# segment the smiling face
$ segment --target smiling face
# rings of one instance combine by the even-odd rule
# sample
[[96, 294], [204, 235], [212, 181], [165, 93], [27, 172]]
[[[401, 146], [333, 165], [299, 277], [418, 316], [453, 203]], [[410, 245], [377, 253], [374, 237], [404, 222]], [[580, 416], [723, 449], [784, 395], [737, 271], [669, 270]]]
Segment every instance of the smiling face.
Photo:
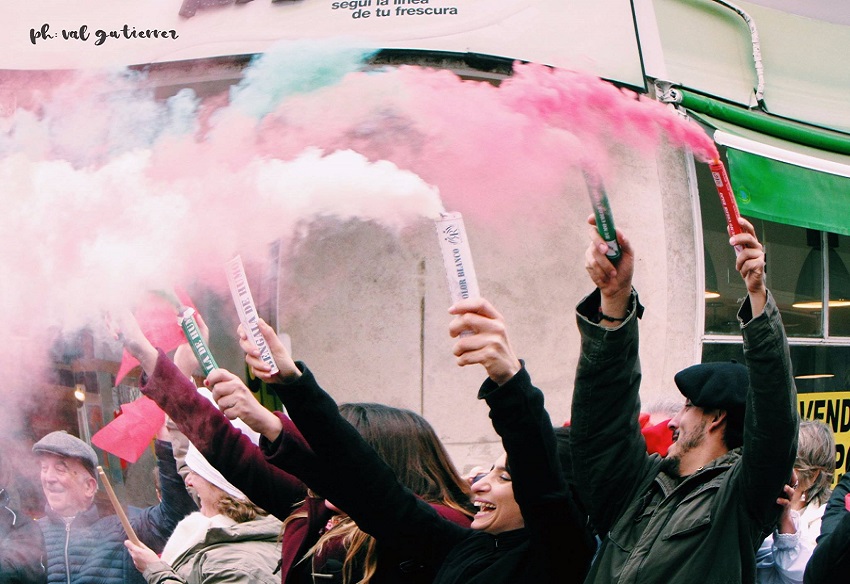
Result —
[[487, 475], [472, 484], [473, 502], [478, 510], [471, 525], [473, 529], [484, 531], [493, 535], [524, 527], [524, 521], [519, 507], [514, 497], [513, 488], [511, 477], [506, 468], [506, 455], [502, 455]]
[[39, 456], [40, 466], [40, 480], [46, 500], [51, 509], [62, 517], [72, 517], [90, 507], [97, 489], [97, 482], [80, 461], [74, 458], [64, 457], [48, 453], [44, 453]]
[[688, 461], [695, 451], [704, 444], [706, 437], [706, 430], [708, 423], [707, 415], [703, 409], [694, 405], [688, 399], [683, 407], [670, 421], [668, 426], [673, 432], [673, 444], [668, 448], [667, 458], [678, 462], [679, 467], [688, 468]]

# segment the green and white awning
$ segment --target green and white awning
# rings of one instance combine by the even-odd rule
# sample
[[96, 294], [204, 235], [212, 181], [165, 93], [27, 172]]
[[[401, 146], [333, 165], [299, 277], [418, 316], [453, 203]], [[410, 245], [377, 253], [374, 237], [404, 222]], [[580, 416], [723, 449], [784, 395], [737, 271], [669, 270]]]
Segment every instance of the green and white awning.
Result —
[[715, 128], [714, 138], [718, 145], [725, 147], [730, 177], [740, 210], [743, 215], [796, 226], [850, 235], [850, 156], [816, 149], [762, 134], [701, 115], [701, 119]]

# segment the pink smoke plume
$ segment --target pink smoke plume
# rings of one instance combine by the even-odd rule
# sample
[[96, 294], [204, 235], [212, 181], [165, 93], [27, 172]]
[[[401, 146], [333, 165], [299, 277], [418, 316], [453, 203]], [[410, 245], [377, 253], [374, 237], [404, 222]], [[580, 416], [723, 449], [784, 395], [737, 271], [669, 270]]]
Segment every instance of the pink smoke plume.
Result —
[[[228, 99], [201, 100], [186, 90], [164, 102], [157, 99], [141, 73], [102, 73], [18, 76], [11, 80], [17, 107], [0, 121], [0, 182], [4, 187], [6, 208], [0, 216], [3, 279], [0, 300], [7, 308], [0, 319], [4, 329], [37, 348], [41, 340], [97, 322], [106, 308], [131, 305], [150, 289], [168, 289], [194, 281], [224, 282], [222, 264], [238, 252], [247, 259], [262, 257], [270, 242], [291, 236], [319, 217], [370, 220], [396, 232], [420, 217], [432, 218], [445, 208], [492, 222], [520, 208], [544, 208], [579, 171], [590, 169], [603, 179], [610, 171], [609, 152], [623, 146], [651, 154], [661, 143], [690, 148], [702, 161], [716, 156], [714, 145], [701, 129], [661, 104], [585, 74], [520, 63], [501, 86], [463, 80], [452, 73], [409, 66], [370, 72], [357, 71], [357, 60], [349, 50], [335, 67], [323, 67], [326, 77], [306, 83], [297, 75], [256, 70], [288, 66], [292, 53], [282, 60], [271, 53], [257, 61]], [[273, 87], [277, 78], [286, 79], [291, 88]], [[4, 371], [7, 380], [21, 373]]]

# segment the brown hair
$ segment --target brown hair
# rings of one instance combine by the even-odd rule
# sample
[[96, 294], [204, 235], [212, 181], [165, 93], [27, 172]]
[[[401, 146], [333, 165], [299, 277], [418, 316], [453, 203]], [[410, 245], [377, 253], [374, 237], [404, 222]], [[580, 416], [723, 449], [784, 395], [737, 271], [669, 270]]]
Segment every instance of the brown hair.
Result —
[[[340, 414], [360, 433], [363, 438], [394, 471], [400, 483], [427, 502], [441, 504], [472, 516], [470, 485], [460, 477], [444, 447], [431, 426], [423, 417], [411, 411], [374, 403], [348, 403], [339, 406]], [[361, 531], [350, 518], [344, 517], [331, 529], [325, 532], [307, 553], [306, 558], [316, 553], [331, 539], [341, 538], [346, 551], [343, 567], [343, 583], [352, 584], [355, 566], [362, 556], [363, 575], [355, 584], [368, 584], [377, 570], [376, 542], [372, 537]], [[290, 515], [284, 523], [284, 531], [291, 520], [306, 516], [306, 511]]]

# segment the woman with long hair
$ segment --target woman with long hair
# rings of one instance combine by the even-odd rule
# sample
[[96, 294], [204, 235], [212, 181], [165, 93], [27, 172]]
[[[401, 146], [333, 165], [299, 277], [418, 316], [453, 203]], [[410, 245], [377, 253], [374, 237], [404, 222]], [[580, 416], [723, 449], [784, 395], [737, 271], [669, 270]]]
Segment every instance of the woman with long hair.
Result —
[[[370, 444], [386, 464], [393, 469], [400, 482], [426, 502], [440, 504], [435, 507], [440, 515], [462, 525], [468, 525], [471, 506], [468, 486], [456, 473], [443, 446], [429, 423], [420, 416], [410, 411], [375, 403], [346, 403], [339, 406], [339, 414], [356, 429], [366, 443]], [[335, 574], [336, 580], [348, 584], [388, 581], [388, 577], [376, 577], [380, 563], [401, 563], [388, 552], [381, 557], [375, 540], [359, 528], [353, 520], [326, 501], [312, 494], [312, 498], [323, 508], [318, 513], [307, 503], [284, 520], [283, 538], [285, 547], [282, 568], [297, 572], [299, 562], [311, 567], [311, 573]], [[303, 541], [297, 550], [288, 540], [288, 530], [299, 531], [299, 524], [328, 518], [319, 539]], [[427, 577], [415, 577], [416, 571], [412, 566], [408, 568], [411, 580], [428, 582]]]
[[196, 448], [190, 446], [184, 460], [189, 470], [185, 480], [187, 486], [193, 488], [199, 501], [199, 511], [188, 515], [178, 523], [163, 550], [161, 557], [142, 543], [124, 542], [136, 566], [149, 584], [174, 583], [199, 584], [213, 584], [221, 582], [251, 584], [274, 584], [277, 580], [276, 570], [279, 558], [278, 539], [282, 521], [271, 516], [253, 503], [209, 464]]
[[757, 580], [759, 584], [802, 584], [805, 569], [814, 551], [817, 539], [821, 531], [821, 521], [831, 493], [835, 469], [836, 446], [832, 428], [821, 421], [800, 421], [797, 455], [794, 466], [792, 484], [786, 486], [784, 496], [776, 501], [784, 508], [775, 531], [765, 539], [757, 553]]
[[[474, 503], [478, 510], [469, 529], [447, 521], [403, 486], [356, 430], [341, 417], [333, 399], [321, 389], [306, 365], [294, 362], [273, 330], [261, 321], [260, 328], [280, 370], [273, 375], [241, 327], [239, 339], [248, 363], [258, 377], [272, 386], [320, 462], [306, 482], [347, 513], [363, 531], [373, 536], [379, 546], [410, 566], [417, 566], [434, 575], [434, 584], [515, 584], [582, 583], [595, 549], [561, 471], [552, 424], [543, 406], [543, 394], [532, 385], [524, 365], [518, 360], [508, 342], [503, 319], [486, 300], [477, 299], [460, 302], [449, 311], [456, 315], [450, 326], [450, 334], [458, 339], [453, 350], [459, 365], [482, 364], [489, 374], [478, 394], [487, 401], [495, 430], [501, 437], [505, 452], [494, 464], [489, 473], [472, 484]], [[263, 445], [268, 456], [275, 456], [274, 443]], [[228, 404], [228, 396], [221, 396], [218, 404]]]
[[[198, 393], [195, 384], [145, 338], [132, 315], [124, 315], [117, 326], [127, 351], [139, 360], [148, 377], [141, 390], [164, 410], [206, 458], [255, 503], [284, 521], [279, 579], [284, 584], [323, 582], [345, 584], [427, 584], [434, 578], [426, 567], [399, 560], [390, 548], [385, 550], [320, 494], [306, 493], [304, 484], [311, 485], [314, 477], [327, 471], [290, 419], [282, 412], [271, 412], [261, 405], [239, 377], [221, 368], [211, 372], [206, 381], [220, 409]], [[456, 471], [432, 427], [420, 416], [408, 411], [375, 404], [347, 404], [337, 410], [378, 453], [383, 463], [400, 477], [403, 485], [449, 522], [466, 527], [471, 517], [469, 487]], [[261, 444], [274, 453], [268, 457], [229, 421], [238, 418], [262, 435]]]

